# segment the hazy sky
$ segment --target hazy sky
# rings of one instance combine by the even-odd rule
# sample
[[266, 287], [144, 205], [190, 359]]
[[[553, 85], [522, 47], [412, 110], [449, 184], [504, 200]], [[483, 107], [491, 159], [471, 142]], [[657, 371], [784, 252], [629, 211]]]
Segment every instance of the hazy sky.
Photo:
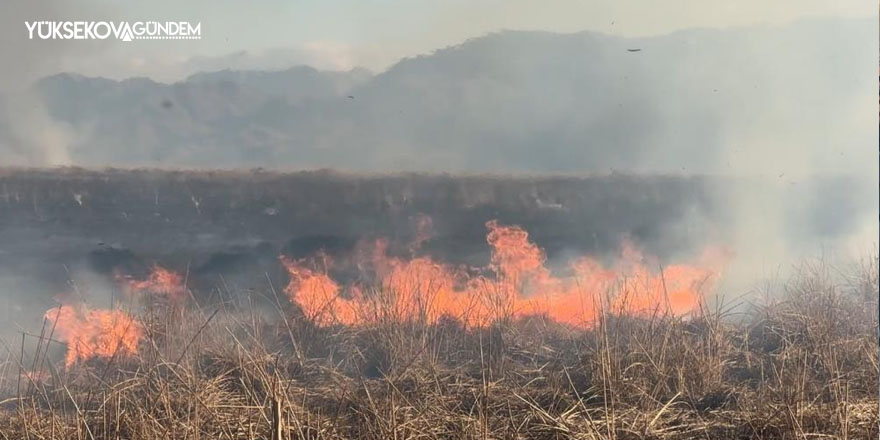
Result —
[[[51, 60], [37, 59], [18, 68], [24, 73], [13, 79], [19, 82], [63, 70], [116, 78], [144, 76], [171, 82], [198, 70], [221, 68], [283, 68], [295, 64], [307, 64], [326, 69], [346, 69], [361, 65], [377, 72], [403, 57], [417, 55], [502, 29], [523, 29], [568, 32], [587, 30], [626, 36], [656, 35], [694, 27], [720, 27], [757, 24], [781, 24], [808, 17], [876, 17], [877, 5], [872, 2], [833, 2], [826, 0], [744, 0], [733, 2], [694, 0], [665, 0], [661, 3], [630, 0], [563, 0], [545, 1], [523, 0], [335, 0], [265, 1], [216, 0], [125, 2], [106, 0], [12, 0], [0, 21], [3, 25], [1, 55], [41, 54], [52, 44]], [[100, 20], [185, 20], [202, 22], [202, 41], [75, 42], [53, 43], [26, 40], [24, 21], [41, 19]]]
[[[876, 183], [876, 105], [877, 34], [856, 44], [825, 37], [822, 25], [800, 27], [807, 32], [775, 40], [784, 51], [767, 50], [766, 32], [752, 27], [731, 44], [707, 52], [675, 52], [646, 64], [618, 61], [629, 55], [619, 49], [606, 68], [635, 67], [642, 82], [629, 87], [625, 70], [607, 70], [621, 87], [588, 94], [595, 109], [570, 97], [591, 87], [548, 88], [547, 74], [571, 68], [558, 60], [580, 59], [581, 72], [591, 71], [578, 45], [561, 45], [552, 57], [533, 56], [526, 67], [505, 63], [507, 59], [470, 60], [446, 59], [432, 66], [472, 65], [486, 70], [494, 63], [523, 76], [509, 83], [484, 73], [462, 87], [430, 69], [419, 71], [426, 81], [405, 81], [374, 86], [375, 101], [343, 99], [283, 115], [285, 123], [273, 125], [232, 112], [241, 125], [225, 125], [201, 118], [213, 115], [209, 98], [191, 120], [159, 114], [144, 100], [86, 116], [105, 118], [93, 126], [54, 120], [38, 100], [15, 93], [0, 105], [0, 118], [8, 114], [6, 150], [0, 149], [0, 162], [46, 165], [143, 165], [126, 161], [133, 153], [178, 165], [188, 156], [211, 166], [238, 166], [255, 156], [245, 140], [267, 152], [261, 165], [321, 167], [374, 166], [373, 170], [414, 169], [427, 162], [431, 171], [591, 171], [616, 166], [613, 159], [636, 171], [661, 160], [667, 167], [644, 168], [650, 172], [713, 172], [740, 175], [766, 174], [778, 177], [780, 190], [763, 189], [763, 194], [725, 194], [743, 217], [737, 220], [744, 242], [758, 243], [756, 254], [769, 255], [768, 249], [786, 249], [786, 243], [775, 243], [792, 225], [788, 204], [799, 208], [791, 212], [834, 217], [840, 213], [805, 196], [790, 202], [789, 190], [796, 175], [850, 172]], [[320, 69], [346, 70], [359, 65], [380, 72], [403, 57], [415, 56], [501, 30], [592, 31], [624, 37], [663, 35], [686, 29], [766, 25], [782, 28], [794, 21], [816, 18], [863, 18], [878, 23], [876, 2], [816, 0], [665, 0], [652, 2], [640, 0], [304, 0], [296, 1], [186, 0], [6, 0], [0, 19], [0, 93], [24, 89], [34, 80], [63, 70], [116, 79], [143, 76], [170, 83], [195, 72], [234, 69], [281, 69], [304, 63]], [[187, 21], [201, 23], [202, 39], [185, 41], [28, 41], [25, 20]], [[868, 214], [851, 221], [851, 230], [876, 241], [876, 185], [864, 186]], [[118, 114], [136, 114], [136, 124], [116, 124]], [[67, 107], [75, 114], [86, 106], [73, 97]], [[492, 112], [495, 102], [511, 103], [505, 112]], [[706, 151], [705, 168], [690, 168]], [[119, 138], [135, 146], [127, 150], [119, 148]], [[650, 76], [658, 66], [669, 75]], [[106, 135], [104, 143], [94, 141], [94, 133]], [[728, 54], [748, 54], [748, 58], [728, 58]], [[815, 214], [800, 205], [817, 206]], [[406, 115], [400, 108], [421, 110]], [[545, 142], [553, 148], [538, 152]], [[449, 90], [460, 93], [446, 100]], [[618, 151], [633, 151], [633, 158]]]

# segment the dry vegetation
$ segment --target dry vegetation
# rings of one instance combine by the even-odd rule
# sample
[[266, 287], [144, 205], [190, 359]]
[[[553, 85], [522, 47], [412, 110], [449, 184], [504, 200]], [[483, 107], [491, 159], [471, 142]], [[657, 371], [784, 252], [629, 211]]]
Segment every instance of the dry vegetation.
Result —
[[501, 439], [876, 438], [878, 433], [878, 301], [876, 258], [855, 273], [840, 274], [825, 264], [806, 264], [795, 277], [735, 308], [718, 301], [688, 319], [658, 314], [636, 318], [607, 310], [590, 331], [568, 329], [537, 317], [500, 321], [486, 329], [466, 329], [452, 319], [429, 325], [377, 316], [373, 324], [356, 327], [317, 327], [270, 289], [264, 296], [273, 307], [255, 306], [263, 293], [222, 291], [212, 300], [164, 310], [161, 305], [137, 308], [147, 331], [138, 355], [96, 359], [64, 369], [49, 325], [29, 350], [7, 342], [7, 360], [2, 366], [4, 400], [0, 412], [0, 439], [206, 439], [210, 438], [371, 439]]

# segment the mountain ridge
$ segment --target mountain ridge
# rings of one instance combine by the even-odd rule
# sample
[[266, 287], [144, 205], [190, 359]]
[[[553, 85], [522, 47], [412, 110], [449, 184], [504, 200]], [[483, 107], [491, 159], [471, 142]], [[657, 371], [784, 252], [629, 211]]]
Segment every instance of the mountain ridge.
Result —
[[[874, 27], [869, 20], [806, 20], [787, 26], [757, 26], [727, 29], [694, 29], [653, 37], [627, 38], [587, 31], [567, 34], [538, 31], [500, 31], [404, 60], [377, 74], [358, 68], [347, 71], [322, 71], [304, 65], [278, 70], [225, 70], [197, 73], [175, 83], [161, 83], [145, 78], [115, 80], [62, 73], [42, 79], [34, 87], [51, 118], [73, 134], [62, 146], [74, 165], [138, 166], [335, 168], [354, 171], [553, 172], [600, 172], [604, 171], [714, 173], [742, 167], [767, 144], [782, 145], [786, 153], [767, 161], [767, 173], [826, 166], [832, 172], [847, 172], [861, 163], [828, 153], [828, 140], [854, 146], [874, 138], [872, 127], [841, 112], [862, 104], [860, 94], [877, 86], [857, 73], [864, 38]], [[0, 130], [0, 151], [4, 150], [4, 136]], [[736, 148], [749, 148], [748, 154], [738, 154]]]

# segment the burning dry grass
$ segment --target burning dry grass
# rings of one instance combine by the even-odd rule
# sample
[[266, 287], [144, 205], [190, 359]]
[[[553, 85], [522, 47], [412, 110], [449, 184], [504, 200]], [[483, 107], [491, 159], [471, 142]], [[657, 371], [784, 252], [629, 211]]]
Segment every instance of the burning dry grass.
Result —
[[270, 290], [267, 300], [275, 309], [266, 312], [252, 305], [260, 294], [248, 291], [205, 309], [194, 303], [155, 319], [142, 316], [143, 337], [135, 355], [118, 352], [65, 367], [51, 355], [61, 334], [45, 330], [34, 355], [11, 349], [2, 373], [5, 398], [0, 416], [0, 438], [152, 439], [167, 438], [415, 439], [518, 438], [527, 439], [876, 438], [878, 434], [877, 270], [875, 261], [850, 282], [833, 280], [828, 266], [812, 265], [746, 313], [735, 314], [725, 307], [702, 308], [685, 319], [660, 308], [653, 314], [627, 313], [627, 308], [604, 308], [590, 329], [561, 325], [540, 316], [508, 316], [484, 326], [470, 327], [453, 318], [403, 320], [391, 313], [381, 313], [355, 326], [332, 325], [312, 319]]
[[[321, 325], [363, 325], [385, 315], [396, 321], [419, 320], [431, 325], [444, 317], [451, 317], [471, 327], [484, 327], [502, 318], [545, 315], [557, 322], [581, 328], [590, 328], [594, 326], [608, 290], [619, 292], [607, 306], [614, 310], [630, 314], [649, 315], [660, 308], [677, 315], [689, 313], [699, 306], [702, 292], [708, 289], [716, 280], [726, 259], [724, 252], [709, 250], [696, 263], [674, 265], [664, 268], [656, 260], [652, 264], [632, 243], [624, 242], [618, 262], [609, 267], [587, 255], [570, 261], [565, 276], [556, 275], [547, 267], [545, 252], [529, 239], [528, 232], [517, 226], [504, 226], [493, 220], [486, 223], [487, 233], [486, 241], [491, 249], [491, 258], [487, 267], [458, 267], [443, 263], [426, 256], [392, 257], [388, 255], [388, 242], [382, 239], [372, 242], [362, 241], [350, 264], [356, 268], [359, 277], [344, 287], [327, 274], [336, 263], [323, 252], [295, 261], [282, 255], [281, 262], [289, 274], [290, 281], [284, 291], [309, 319]], [[410, 249], [416, 249], [423, 238], [423, 233], [418, 233]], [[375, 280], [371, 285], [361, 280]], [[382, 292], [364, 292], [370, 289]]]

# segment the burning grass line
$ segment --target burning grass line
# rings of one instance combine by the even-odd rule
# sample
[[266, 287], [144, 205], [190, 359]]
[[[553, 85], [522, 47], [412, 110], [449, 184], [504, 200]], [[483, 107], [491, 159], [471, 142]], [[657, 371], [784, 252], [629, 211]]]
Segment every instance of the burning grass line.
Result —
[[[182, 311], [179, 342], [192, 341], [172, 351], [181, 360], [169, 363], [162, 355], [131, 357], [119, 373], [100, 379], [105, 363], [79, 363], [68, 371], [69, 383], [45, 405], [42, 394], [16, 398], [16, 412], [0, 412], [0, 438], [52, 438], [76, 438], [76, 428], [86, 439], [85, 423], [96, 438], [182, 438], [195, 432], [214, 438], [259, 438], [270, 433], [269, 401], [282, 402], [285, 434], [292, 438], [512, 438], [645, 438], [658, 439], [817, 436], [864, 438], [876, 437], [876, 356], [868, 348], [875, 340], [876, 317], [856, 298], [845, 298], [824, 290], [814, 295], [830, 295], [828, 300], [801, 293], [763, 309], [749, 319], [722, 320], [727, 304], [705, 308], [689, 317], [671, 316], [661, 308], [647, 315], [619, 316], [604, 306], [594, 329], [572, 331], [543, 318], [494, 323], [489, 329], [390, 321], [378, 325], [313, 329], [314, 339], [298, 339], [305, 351], [334, 343], [333, 349], [299, 364], [290, 353], [284, 322], [254, 320], [254, 312], [221, 307], [206, 326], [207, 316], [194, 308]], [[369, 378], [364, 367], [378, 350], [392, 359], [383, 377]], [[27, 355], [16, 357], [7, 345], [8, 362], [1, 370], [14, 375], [15, 365], [32, 361]], [[141, 352], [171, 342], [149, 336]], [[291, 317], [292, 331], [309, 331], [308, 323]], [[83, 398], [90, 392], [99, 396], [94, 407]], [[229, 338], [215, 337], [209, 329], [223, 329]], [[51, 344], [44, 334], [41, 354]], [[64, 408], [52, 413], [62, 395]], [[119, 366], [120, 355], [105, 362]], [[18, 376], [22, 384], [33, 378]], [[183, 362], [192, 355], [198, 362]]]

